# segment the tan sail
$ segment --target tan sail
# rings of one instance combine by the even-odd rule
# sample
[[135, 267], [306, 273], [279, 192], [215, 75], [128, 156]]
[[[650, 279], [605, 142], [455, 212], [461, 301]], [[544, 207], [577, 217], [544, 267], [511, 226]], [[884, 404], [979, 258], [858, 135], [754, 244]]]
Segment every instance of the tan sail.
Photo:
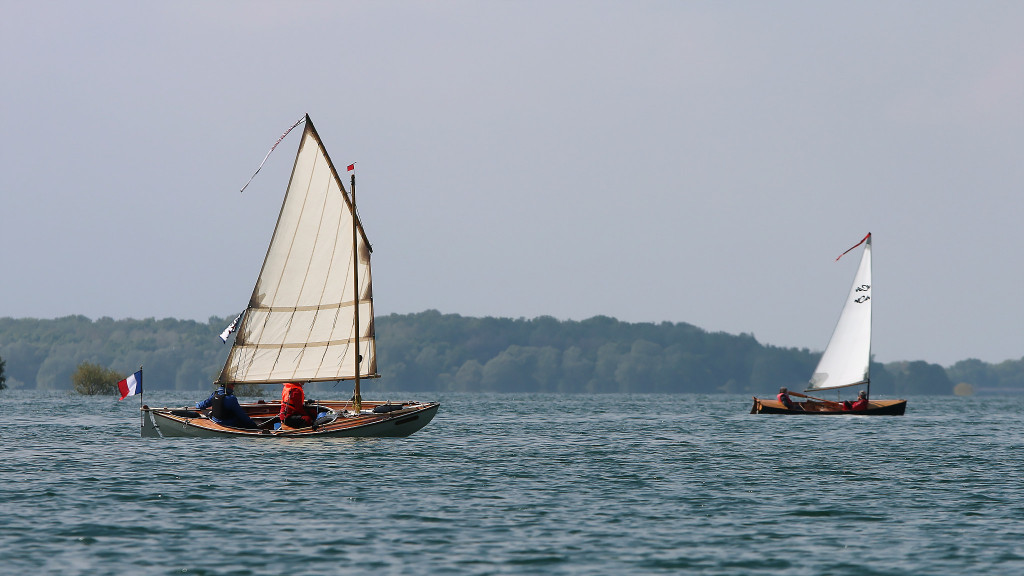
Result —
[[[358, 355], [362, 354], [361, 377], [376, 376], [376, 362], [370, 265], [370, 245], [352, 207], [352, 201], [307, 115], [304, 131], [273, 237], [237, 336], [219, 380], [223, 382], [267, 383], [297, 381], [327, 381], [355, 378]], [[359, 294], [359, 354], [355, 351], [356, 330], [355, 293]], [[354, 274], [354, 257], [358, 257], [358, 275]], [[352, 224], [358, 229], [353, 246]], [[358, 276], [358, 291], [353, 277]]]

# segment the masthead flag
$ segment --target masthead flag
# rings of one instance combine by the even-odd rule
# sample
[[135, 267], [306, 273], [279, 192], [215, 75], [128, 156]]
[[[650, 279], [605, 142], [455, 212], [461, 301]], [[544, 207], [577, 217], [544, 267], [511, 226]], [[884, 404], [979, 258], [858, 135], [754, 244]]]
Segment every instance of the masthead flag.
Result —
[[119, 390], [121, 394], [120, 401], [131, 395], [141, 394], [143, 390], [142, 385], [142, 369], [141, 369], [117, 384]]
[[281, 135], [271, 148], [259, 166], [246, 184], [241, 188], [240, 193], [243, 192], [252, 181], [261, 169], [270, 155], [287, 135], [298, 125], [305, 121], [306, 116], [301, 118]]
[[869, 232], [861, 241], [838, 256], [835, 261], [837, 261], [845, 255], [856, 248], [863, 244], [871, 238], [871, 233]]
[[350, 171], [354, 171], [355, 165], [355, 163], [354, 163], [347, 166], [347, 171], [352, 172]]

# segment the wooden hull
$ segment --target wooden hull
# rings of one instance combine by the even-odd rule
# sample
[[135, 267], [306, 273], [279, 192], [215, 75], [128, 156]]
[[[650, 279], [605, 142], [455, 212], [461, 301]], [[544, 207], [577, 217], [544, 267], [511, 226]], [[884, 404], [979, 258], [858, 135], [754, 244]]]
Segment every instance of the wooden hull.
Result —
[[810, 400], [795, 403], [799, 409], [789, 409], [780, 402], [773, 399], [760, 399], [754, 396], [751, 414], [783, 414], [806, 415], [904, 415], [907, 401], [903, 400], [884, 400], [870, 401], [867, 410], [859, 411], [844, 411], [839, 403]]
[[[208, 418], [208, 411], [198, 411], [187, 408], [158, 408], [142, 407], [142, 419], [141, 436], [146, 437], [197, 437], [204, 438], [227, 437], [279, 438], [332, 437], [406, 437], [427, 425], [437, 413], [440, 404], [436, 402], [421, 403], [417, 402], [391, 403], [402, 407], [385, 413], [371, 412], [375, 407], [389, 404], [384, 402], [363, 401], [362, 410], [359, 414], [351, 413], [351, 402], [323, 401], [314, 405], [306, 404], [311, 416], [318, 412], [328, 412], [328, 418], [316, 427], [294, 428], [283, 426], [278, 429], [240, 429], [219, 424]], [[280, 402], [241, 405], [257, 423], [274, 418], [280, 410]]]

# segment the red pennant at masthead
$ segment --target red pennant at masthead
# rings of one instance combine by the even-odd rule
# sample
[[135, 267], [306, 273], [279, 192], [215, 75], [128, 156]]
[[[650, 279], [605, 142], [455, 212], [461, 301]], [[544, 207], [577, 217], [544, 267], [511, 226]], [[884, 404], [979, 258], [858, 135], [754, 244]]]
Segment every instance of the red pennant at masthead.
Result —
[[868, 233], [861, 241], [838, 256], [835, 261], [838, 261], [841, 257], [863, 244], [871, 237], [871, 233]]

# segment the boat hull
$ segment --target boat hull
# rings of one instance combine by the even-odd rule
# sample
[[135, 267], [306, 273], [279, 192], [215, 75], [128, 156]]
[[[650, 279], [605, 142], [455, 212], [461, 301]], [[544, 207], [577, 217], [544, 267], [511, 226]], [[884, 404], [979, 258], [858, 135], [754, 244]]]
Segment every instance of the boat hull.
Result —
[[[384, 405], [399, 405], [382, 402], [363, 402], [363, 411], [358, 414], [351, 412], [351, 402], [333, 402], [327, 401], [308, 406], [312, 412], [328, 411], [330, 420], [315, 427], [293, 428], [285, 426], [278, 429], [242, 429], [219, 424], [210, 419], [206, 411], [198, 411], [186, 408], [158, 408], [142, 407], [142, 422], [141, 433], [142, 437], [191, 437], [206, 438], [229, 437], [274, 438], [377, 437], [407, 437], [428, 424], [436, 414], [440, 406], [437, 402], [422, 403], [416, 402], [402, 403], [400, 408], [384, 413], [373, 413], [373, 408]], [[278, 413], [281, 404], [275, 403], [242, 404], [243, 409], [256, 421], [268, 420]]]
[[811, 400], [795, 403], [798, 409], [790, 409], [777, 400], [755, 398], [750, 414], [782, 414], [805, 415], [904, 415], [906, 408], [907, 400], [884, 400], [870, 401], [866, 410], [857, 411], [842, 410], [840, 403], [830, 402], [824, 402]]

